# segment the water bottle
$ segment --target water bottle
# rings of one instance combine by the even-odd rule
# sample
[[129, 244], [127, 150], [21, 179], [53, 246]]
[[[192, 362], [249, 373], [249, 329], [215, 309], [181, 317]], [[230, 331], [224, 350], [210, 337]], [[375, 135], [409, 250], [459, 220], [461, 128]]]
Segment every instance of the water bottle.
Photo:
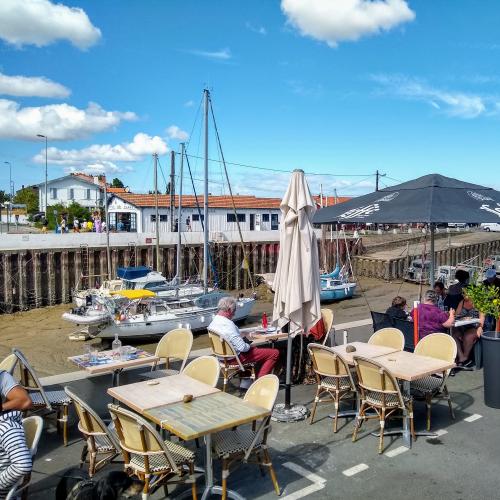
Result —
[[262, 316], [262, 327], [265, 331], [267, 329], [268, 325], [268, 321], [266, 313], [264, 312]]
[[112, 343], [112, 355], [113, 359], [117, 360], [121, 358], [122, 347], [122, 343], [119, 339], [118, 334], [117, 332], [114, 339]]

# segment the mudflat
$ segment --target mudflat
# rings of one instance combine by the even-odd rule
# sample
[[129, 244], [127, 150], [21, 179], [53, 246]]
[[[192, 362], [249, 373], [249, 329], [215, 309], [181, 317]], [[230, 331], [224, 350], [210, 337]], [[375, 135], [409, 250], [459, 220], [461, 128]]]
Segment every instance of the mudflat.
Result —
[[[76, 366], [67, 361], [67, 357], [83, 353], [84, 342], [69, 340], [68, 335], [77, 330], [76, 326], [61, 319], [61, 314], [71, 308], [70, 304], [60, 305], [0, 316], [0, 359], [7, 355], [13, 347], [19, 348], [28, 358], [41, 377], [79, 370]], [[418, 296], [418, 285], [405, 282], [387, 282], [371, 278], [363, 278], [358, 281], [357, 294], [351, 299], [324, 305], [321, 306], [335, 311], [335, 324], [370, 318], [370, 310], [385, 311], [390, 304], [393, 297], [399, 295], [405, 297], [410, 305]], [[250, 326], [260, 323], [263, 311], [271, 318], [273, 295], [262, 284], [257, 291], [259, 298], [251, 315], [244, 324]], [[208, 347], [208, 338], [205, 332], [195, 335], [193, 350]], [[138, 341], [135, 345], [153, 353], [157, 340]], [[109, 348], [111, 342], [94, 339], [86, 342], [99, 345], [99, 349]]]

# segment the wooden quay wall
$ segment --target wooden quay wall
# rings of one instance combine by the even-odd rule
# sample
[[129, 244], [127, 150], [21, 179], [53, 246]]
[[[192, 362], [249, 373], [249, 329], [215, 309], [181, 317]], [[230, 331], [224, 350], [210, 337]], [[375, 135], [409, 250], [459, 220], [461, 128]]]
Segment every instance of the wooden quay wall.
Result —
[[[107, 272], [106, 247], [84, 247], [82, 248], [63, 248], [6, 250], [0, 252], [0, 313], [7, 313], [71, 302], [73, 290], [96, 286], [104, 280]], [[231, 242], [211, 243], [211, 252], [213, 263], [209, 270], [211, 283], [214, 279], [212, 268], [216, 269], [219, 287], [226, 290], [243, 290], [251, 287], [248, 275], [243, 266], [243, 251], [240, 244]], [[154, 245], [115, 246], [111, 248], [111, 276], [116, 276], [118, 267], [143, 265], [153, 268], [156, 262], [156, 249]], [[279, 249], [279, 242], [253, 242], [244, 244], [252, 274], [274, 273], [277, 265]], [[182, 257], [184, 277], [202, 275], [203, 244], [183, 245]], [[171, 277], [175, 275], [176, 263], [176, 247], [171, 245], [160, 246], [161, 271], [164, 276]], [[335, 241], [327, 241], [319, 245], [320, 263], [326, 263], [328, 268], [333, 268], [335, 264]], [[348, 238], [347, 245], [352, 253], [360, 252], [363, 246]], [[340, 241], [341, 261], [346, 259], [345, 242]]]

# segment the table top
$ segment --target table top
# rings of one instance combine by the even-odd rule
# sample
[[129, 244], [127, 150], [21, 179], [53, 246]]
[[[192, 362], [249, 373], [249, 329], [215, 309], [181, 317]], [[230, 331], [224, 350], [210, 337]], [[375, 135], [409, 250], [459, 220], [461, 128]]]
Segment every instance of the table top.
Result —
[[396, 378], [407, 381], [413, 381], [433, 374], [442, 372], [455, 367], [455, 363], [420, 355], [405, 351], [399, 351], [377, 357], [374, 360], [388, 369]]
[[138, 412], [142, 414], [148, 409], [160, 406], [181, 402], [185, 395], [191, 395], [195, 398], [219, 392], [219, 389], [213, 387], [198, 381], [184, 374], [174, 375], [116, 387], [109, 388], [107, 392], [115, 399]]
[[465, 317], [463, 318], [458, 319], [454, 322], [454, 326], [457, 327], [471, 325], [478, 324], [480, 319], [476, 318], [471, 318]]
[[[332, 350], [342, 356], [346, 360], [349, 365], [354, 365], [353, 355], [355, 355], [364, 357], [369, 359], [374, 358], [397, 351], [397, 349], [391, 347], [381, 346], [366, 343], [362, 342], [350, 342], [350, 343], [337, 346], [332, 348]], [[346, 352], [346, 345], [350, 345], [356, 348], [356, 351], [352, 352]]]
[[111, 373], [111, 372], [125, 368], [139, 366], [150, 365], [160, 360], [159, 358], [149, 352], [137, 349], [137, 357], [125, 360], [117, 359], [116, 361], [112, 356], [112, 350], [102, 351], [98, 352], [99, 360], [98, 364], [91, 364], [84, 354], [83, 355], [68, 357], [68, 360], [74, 363], [81, 369], [93, 374]]
[[270, 415], [270, 411], [252, 404], [229, 394], [220, 392], [193, 399], [190, 403], [177, 403], [153, 408], [145, 411], [144, 416], [184, 440], [190, 440], [254, 421]]

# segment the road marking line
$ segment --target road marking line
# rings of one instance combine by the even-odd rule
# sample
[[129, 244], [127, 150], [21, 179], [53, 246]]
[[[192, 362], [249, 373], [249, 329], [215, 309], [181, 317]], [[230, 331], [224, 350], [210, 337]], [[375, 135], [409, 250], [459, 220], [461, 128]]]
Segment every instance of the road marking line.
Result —
[[366, 464], [362, 463], [345, 470], [342, 472], [345, 476], [350, 477], [358, 473], [368, 469], [370, 467]]
[[448, 431], [444, 429], [440, 429], [436, 431], [435, 430], [435, 434], [439, 437], [448, 433]]
[[470, 416], [464, 419], [464, 420], [468, 422], [472, 422], [477, 420], [483, 417], [479, 414], [474, 414]]
[[409, 450], [408, 449], [408, 448], [404, 446], [401, 446], [393, 450], [391, 450], [385, 453], [385, 456], [391, 458], [401, 454]]
[[298, 500], [324, 488], [326, 484], [327, 480], [317, 475], [297, 464], [291, 462], [287, 462], [282, 465], [291, 470], [297, 474], [307, 479], [313, 483], [310, 485], [297, 491], [283, 497], [281, 497], [281, 500]]

